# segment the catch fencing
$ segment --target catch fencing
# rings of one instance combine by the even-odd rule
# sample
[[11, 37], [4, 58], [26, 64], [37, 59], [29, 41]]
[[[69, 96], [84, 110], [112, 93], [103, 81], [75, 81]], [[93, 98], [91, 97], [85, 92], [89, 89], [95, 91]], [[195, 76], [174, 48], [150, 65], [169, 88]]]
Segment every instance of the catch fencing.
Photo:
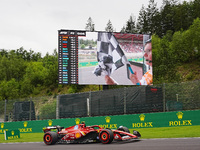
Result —
[[200, 80], [195, 81], [180, 83], [172, 83], [162, 84], [151, 86], [138, 86], [126, 87], [101, 91], [89, 92], [73, 94], [60, 95], [56, 96], [38, 97], [30, 98], [26, 99], [10, 100], [0, 101], [0, 122], [7, 121], [18, 121], [33, 120], [54, 119], [67, 118], [86, 117], [99, 116], [114, 115], [135, 114], [157, 112], [181, 111], [186, 110], [196, 110], [200, 109]]

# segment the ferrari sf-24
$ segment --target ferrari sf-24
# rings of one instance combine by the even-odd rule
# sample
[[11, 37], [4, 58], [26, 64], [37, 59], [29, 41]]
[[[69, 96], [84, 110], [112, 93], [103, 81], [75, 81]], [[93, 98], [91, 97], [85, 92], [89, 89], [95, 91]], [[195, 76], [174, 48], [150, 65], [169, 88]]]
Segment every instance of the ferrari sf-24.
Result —
[[48, 127], [43, 128], [44, 134], [43, 140], [46, 145], [52, 145], [58, 143], [83, 143], [96, 142], [100, 142], [104, 144], [108, 144], [112, 142], [113, 140], [120, 141], [128, 140], [133, 139], [137, 139], [141, 137], [140, 133], [137, 131], [133, 131], [133, 134], [131, 134], [128, 128], [123, 126], [121, 126], [117, 129], [116, 130], [114, 129], [103, 128], [98, 125], [88, 126], [85, 125], [85, 123], [81, 123], [81, 124], [76, 125], [66, 128], [58, 126], [54, 126]]

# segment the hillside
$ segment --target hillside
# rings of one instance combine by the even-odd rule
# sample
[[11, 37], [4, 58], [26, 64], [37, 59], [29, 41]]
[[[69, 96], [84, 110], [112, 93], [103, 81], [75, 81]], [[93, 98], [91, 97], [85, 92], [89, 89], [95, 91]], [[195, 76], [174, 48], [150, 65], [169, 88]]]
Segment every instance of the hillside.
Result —
[[200, 80], [200, 61], [196, 61], [198, 60], [194, 61], [190, 63], [185, 63], [179, 66], [177, 66], [178, 73], [180, 74], [181, 80], [182, 82], [196, 80]]

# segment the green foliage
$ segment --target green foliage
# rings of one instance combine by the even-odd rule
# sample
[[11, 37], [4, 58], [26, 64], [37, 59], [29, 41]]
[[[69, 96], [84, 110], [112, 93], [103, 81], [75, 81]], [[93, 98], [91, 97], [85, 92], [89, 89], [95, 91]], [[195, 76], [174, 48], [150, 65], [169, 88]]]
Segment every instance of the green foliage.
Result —
[[0, 54], [0, 81], [3, 80], [9, 81], [10, 80], [13, 78], [14, 78], [18, 81], [20, 81], [22, 79], [25, 72], [26, 64], [22, 58], [17, 57], [17, 55], [11, 51], [8, 56], [7, 58], [5, 55], [1, 56]]
[[179, 62], [191, 62], [195, 59], [199, 59], [200, 54], [199, 49], [200, 51], [200, 19], [198, 18], [196, 19], [195, 19], [193, 23], [188, 30], [184, 31], [178, 31], [174, 33], [173, 38], [171, 45], [171, 49], [173, 50], [174, 58], [175, 59]]
[[186, 30], [192, 25], [194, 19], [200, 17], [200, 4], [199, 0], [196, 0], [188, 2], [184, 1], [180, 3], [176, 0], [163, 0], [163, 3], [159, 10], [157, 7], [157, 3], [154, 2], [154, 0], [149, 0], [149, 3], [146, 9], [143, 4], [142, 8], [139, 12], [139, 15], [137, 21], [137, 28], [139, 33], [143, 33], [156, 34], [162, 37], [166, 34], [168, 30], [171, 30], [173, 33], [177, 31]]
[[68, 90], [68, 93], [76, 93], [80, 91], [80, 90], [86, 86], [82, 85], [71, 85]]
[[24, 50], [22, 46], [20, 49], [8, 51], [4, 50], [0, 50], [0, 90], [1, 88], [0, 95], [0, 100], [9, 99], [13, 99], [27, 97], [37, 95], [41, 93], [42, 89], [44, 89], [47, 87], [54, 87], [50, 89], [53, 89], [58, 86], [57, 85], [58, 61], [58, 56], [56, 51], [55, 49], [53, 55], [51, 55], [47, 54], [44, 58], [41, 58], [41, 54], [39, 53], [34, 53], [31, 49], [29, 52], [25, 50]]
[[85, 49], [87, 47], [95, 47], [97, 42], [97, 41], [92, 40], [94, 39], [88, 40], [90, 39], [84, 40], [85, 39], [80, 39], [80, 41], [81, 49]]
[[5, 99], [9, 100], [10, 99], [14, 99], [19, 96], [19, 83], [15, 81], [15, 78], [14, 80], [13, 78], [9, 81], [3, 80], [5, 81], [0, 82], [0, 100], [5, 100]]
[[169, 39], [171, 39], [171, 33], [169, 32], [168, 34], [161, 39], [157, 36], [152, 36], [152, 45], [153, 45], [152, 49], [153, 55], [152, 54], [153, 58], [154, 83], [171, 82], [176, 81], [178, 80], [178, 76], [176, 74], [175, 61], [173, 57], [172, 51], [170, 48], [170, 43]]
[[44, 103], [46, 104], [42, 106], [39, 111], [40, 112], [39, 117], [41, 119], [55, 119], [56, 118], [55, 114], [56, 116], [56, 100], [50, 103]]
[[[160, 38], [156, 35], [152, 35], [152, 42], [153, 48], [152, 46], [153, 55], [154, 79], [154, 83], [171, 82], [176, 82], [181, 81], [180, 71], [179, 73], [178, 71], [178, 67], [183, 64], [188, 63], [192, 63], [192, 62], [200, 60], [200, 28], [200, 20], [198, 17], [189, 28], [188, 30], [182, 31], [178, 31], [173, 33], [173, 31], [168, 31], [166, 35], [161, 38]], [[193, 74], [195, 70], [193, 70], [193, 72], [186, 75], [185, 79], [190, 80], [194, 79], [195, 76]], [[198, 63], [195, 64], [198, 65]]]

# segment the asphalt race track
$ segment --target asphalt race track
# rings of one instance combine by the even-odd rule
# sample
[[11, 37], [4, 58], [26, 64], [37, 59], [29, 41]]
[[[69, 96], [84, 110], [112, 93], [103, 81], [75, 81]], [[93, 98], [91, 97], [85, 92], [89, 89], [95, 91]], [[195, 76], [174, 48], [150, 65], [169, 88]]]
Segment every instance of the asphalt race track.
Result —
[[0, 146], [0, 150], [56, 150], [64, 150], [62, 149], [71, 150], [199, 150], [200, 148], [200, 138], [175, 138], [171, 139], [145, 139], [137, 140], [125, 141], [115, 142], [115, 141], [110, 144], [93, 143], [85, 144], [58, 144], [50, 146], [45, 145], [43, 142], [33, 143], [1, 143]]

